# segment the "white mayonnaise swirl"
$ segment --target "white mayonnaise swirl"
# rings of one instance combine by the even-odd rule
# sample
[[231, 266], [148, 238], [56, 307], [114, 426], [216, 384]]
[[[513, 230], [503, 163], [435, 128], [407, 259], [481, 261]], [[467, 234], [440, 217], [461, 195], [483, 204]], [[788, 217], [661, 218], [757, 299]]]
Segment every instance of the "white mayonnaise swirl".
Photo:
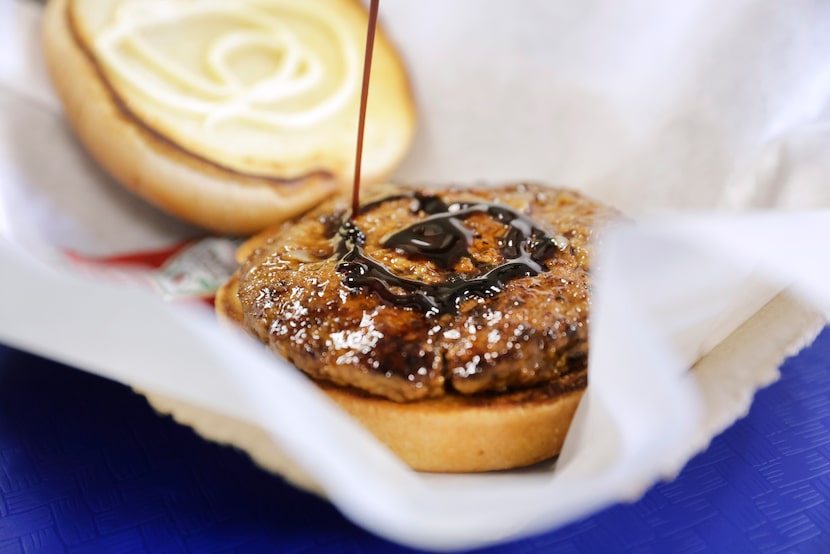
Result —
[[[358, 86], [359, 56], [354, 40], [349, 37], [348, 28], [338, 13], [317, 1], [259, 0], [122, 0], [108, 25], [98, 33], [93, 46], [96, 54], [108, 70], [155, 102], [173, 110], [202, 117], [204, 126], [209, 129], [226, 120], [239, 119], [279, 128], [299, 128], [311, 126], [334, 115], [348, 103]], [[206, 74], [172, 59], [160, 49], [149, 44], [141, 35], [155, 26], [184, 23], [190, 18], [219, 15], [223, 20], [240, 22], [238, 29], [231, 30], [212, 40], [202, 54]], [[311, 106], [283, 111], [265, 105], [309, 94], [322, 83], [326, 70], [324, 63], [273, 10], [285, 6], [317, 25], [320, 31], [333, 38], [341, 57], [343, 79]], [[273, 73], [252, 83], [244, 83], [231, 68], [230, 57], [250, 47], [272, 53], [279, 62]], [[154, 71], [163, 81], [149, 77], [130, 64], [122, 52], [121, 48], [128, 48], [131, 54]]]

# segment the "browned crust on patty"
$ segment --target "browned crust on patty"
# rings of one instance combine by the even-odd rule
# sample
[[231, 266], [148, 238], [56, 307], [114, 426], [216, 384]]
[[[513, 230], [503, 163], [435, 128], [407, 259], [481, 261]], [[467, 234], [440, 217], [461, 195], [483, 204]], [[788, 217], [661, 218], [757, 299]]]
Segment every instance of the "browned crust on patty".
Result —
[[[519, 405], [543, 404], [564, 395], [584, 389], [587, 384], [587, 376], [585, 372], [575, 372], [556, 380], [543, 383], [535, 387], [497, 394], [465, 395], [455, 395], [423, 400], [417, 403], [435, 410], [453, 409], [459, 406], [482, 409], [504, 409]], [[238, 295], [238, 271], [217, 291], [214, 304], [218, 315], [222, 321], [242, 328], [244, 324], [244, 314]], [[353, 387], [337, 387], [321, 382], [320, 387], [327, 391], [337, 390], [346, 395], [366, 400], [377, 401], [381, 404], [406, 404], [383, 399]]]
[[[369, 290], [346, 288], [336, 267], [338, 263], [336, 230], [345, 213], [344, 200], [334, 200], [282, 228], [258, 238], [240, 272], [240, 294], [245, 326], [273, 350], [319, 381], [353, 388], [396, 401], [411, 401], [450, 395], [494, 394], [537, 386], [586, 371], [590, 280], [589, 271], [591, 240], [594, 231], [617, 213], [572, 191], [527, 185], [517, 185], [488, 189], [443, 189], [435, 194], [447, 201], [497, 202], [527, 214], [563, 244], [539, 275], [510, 280], [496, 296], [465, 300], [457, 313], [427, 317], [419, 310], [391, 305]], [[504, 261], [497, 244], [506, 226], [485, 215], [474, 215], [463, 222], [474, 234], [470, 259], [462, 259], [449, 270], [380, 245], [385, 236], [425, 217], [424, 213], [412, 211], [412, 198], [403, 197], [362, 212], [355, 222], [366, 235], [365, 251], [396, 274], [429, 283], [441, 283], [451, 275], [473, 275]], [[402, 189], [393, 189], [382, 194], [400, 194]], [[416, 192], [434, 194], [428, 188]]]

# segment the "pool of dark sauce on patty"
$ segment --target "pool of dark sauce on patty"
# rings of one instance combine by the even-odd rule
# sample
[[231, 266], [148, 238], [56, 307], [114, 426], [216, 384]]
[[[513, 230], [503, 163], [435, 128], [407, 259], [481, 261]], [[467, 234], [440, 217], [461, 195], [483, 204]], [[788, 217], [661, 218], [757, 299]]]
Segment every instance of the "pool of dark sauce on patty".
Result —
[[[360, 201], [360, 182], [364, 128], [379, 0], [371, 0], [360, 103], [351, 216], [340, 226], [337, 271], [343, 274], [343, 283], [351, 289], [368, 288], [390, 304], [419, 310], [428, 316], [456, 312], [462, 300], [474, 297], [488, 297], [499, 293], [510, 279], [537, 275], [547, 269], [544, 263], [555, 255], [557, 248], [554, 238], [525, 215], [510, 207], [499, 204], [479, 202], [456, 202], [448, 205], [438, 196], [415, 193], [393, 196], [361, 206]], [[364, 253], [365, 236], [356, 223], [356, 217], [385, 203], [410, 198], [413, 213], [423, 213], [425, 218], [387, 237], [382, 245], [411, 256], [430, 261], [451, 274], [446, 281], [432, 284], [397, 276], [379, 262]], [[475, 214], [484, 214], [504, 225], [507, 230], [498, 242], [505, 262], [494, 266], [486, 266], [471, 259], [480, 273], [476, 277], [452, 273], [454, 266], [464, 257], [471, 258], [469, 250], [475, 235], [462, 222]]]

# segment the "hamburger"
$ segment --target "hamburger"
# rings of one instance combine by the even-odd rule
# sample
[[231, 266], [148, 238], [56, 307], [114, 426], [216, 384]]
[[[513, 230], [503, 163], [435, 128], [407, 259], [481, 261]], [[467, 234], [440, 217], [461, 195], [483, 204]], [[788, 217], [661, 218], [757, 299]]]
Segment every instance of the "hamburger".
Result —
[[591, 250], [595, 233], [617, 216], [615, 211], [572, 191], [523, 184], [490, 188], [445, 188], [375, 187], [353, 217], [344, 198], [335, 198], [295, 220], [257, 235], [239, 249], [239, 272], [219, 291], [215, 305], [221, 317], [240, 326], [297, 367], [416, 471], [472, 472], [524, 467], [558, 454], [574, 412], [587, 383], [587, 367]]
[[[71, 126], [92, 156], [125, 187], [171, 214], [216, 232], [248, 234], [301, 213], [351, 184], [362, 58], [368, 15], [359, 0], [319, 0], [303, 2], [272, 0], [171, 0], [148, 2], [141, 0], [49, 0], [44, 16], [43, 41], [48, 69]], [[415, 112], [405, 69], [393, 46], [379, 28], [375, 46], [371, 102], [366, 121], [367, 151], [364, 160], [364, 182], [381, 181], [394, 169], [408, 149], [414, 129]]]
[[[300, 370], [416, 471], [475, 472], [526, 466], [557, 455], [586, 384], [591, 245], [595, 235], [617, 212], [575, 192], [526, 184], [489, 188], [442, 188], [374, 186], [354, 215], [341, 192], [351, 187], [360, 72], [367, 17], [358, 0], [318, 0], [314, 2], [189, 0], [50, 0], [45, 14], [44, 41], [49, 70], [72, 127], [92, 155], [123, 185], [170, 213], [214, 231], [245, 234], [261, 231], [239, 249], [239, 271], [217, 292], [216, 307], [220, 317], [245, 329]], [[364, 185], [382, 181], [400, 161], [411, 140], [415, 115], [403, 65], [381, 29], [375, 41], [363, 167]], [[240, 426], [211, 425], [205, 434], [241, 445]], [[246, 437], [245, 448], [261, 462], [273, 466], [273, 453], [264, 454]], [[168, 401], [149, 398], [166, 412]]]

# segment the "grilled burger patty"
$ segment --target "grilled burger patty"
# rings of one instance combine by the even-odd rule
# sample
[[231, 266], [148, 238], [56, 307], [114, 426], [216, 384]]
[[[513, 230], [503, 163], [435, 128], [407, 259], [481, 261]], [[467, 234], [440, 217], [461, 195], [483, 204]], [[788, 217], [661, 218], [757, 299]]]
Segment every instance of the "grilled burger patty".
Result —
[[[559, 380], [574, 382], [586, 371], [590, 281], [591, 239], [617, 212], [575, 192], [532, 185], [513, 185], [496, 188], [458, 188], [442, 189], [385, 187], [366, 192], [371, 197], [354, 220], [362, 256], [393, 277], [385, 280], [348, 260], [350, 242], [343, 225], [349, 216], [347, 200], [334, 199], [269, 235], [259, 237], [257, 246], [240, 269], [238, 291], [245, 327], [271, 348], [314, 379], [394, 401], [405, 402], [456, 395], [478, 397], [532, 388]], [[441, 220], [452, 233], [438, 233], [429, 209], [437, 203], [464, 217]], [[422, 291], [459, 291], [439, 306]], [[421, 233], [408, 243], [392, 240], [405, 228]], [[477, 280], [487, 282], [471, 292], [464, 289]], [[529, 264], [525, 268], [514, 259], [519, 255]], [[407, 285], [413, 282], [423, 283], [420, 291]], [[490, 279], [509, 272], [511, 278]]]

